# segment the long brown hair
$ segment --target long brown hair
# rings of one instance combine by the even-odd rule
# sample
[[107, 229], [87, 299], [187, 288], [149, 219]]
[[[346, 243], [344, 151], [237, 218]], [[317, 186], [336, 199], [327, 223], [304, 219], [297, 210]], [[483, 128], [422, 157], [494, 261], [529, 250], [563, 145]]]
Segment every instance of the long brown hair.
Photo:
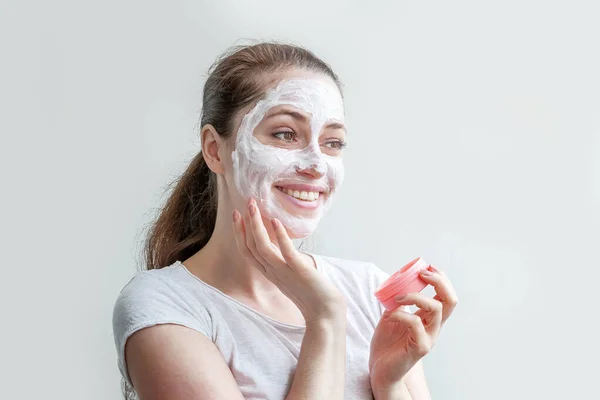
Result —
[[[341, 83], [329, 65], [308, 50], [296, 45], [271, 42], [264, 42], [259, 44], [235, 46], [226, 51], [210, 68], [203, 92], [203, 101], [200, 122], [200, 127], [210, 123], [223, 138], [227, 138], [233, 133], [235, 116], [239, 111], [256, 102], [261, 98], [277, 73], [292, 68], [304, 69], [326, 75], [333, 78], [341, 92]], [[208, 167], [200, 151], [191, 161], [185, 172], [170, 185], [172, 191], [159, 215], [149, 229], [144, 249], [145, 269], [157, 269], [169, 265], [178, 260], [186, 260], [206, 245], [214, 229], [217, 209], [217, 185], [216, 175]]]

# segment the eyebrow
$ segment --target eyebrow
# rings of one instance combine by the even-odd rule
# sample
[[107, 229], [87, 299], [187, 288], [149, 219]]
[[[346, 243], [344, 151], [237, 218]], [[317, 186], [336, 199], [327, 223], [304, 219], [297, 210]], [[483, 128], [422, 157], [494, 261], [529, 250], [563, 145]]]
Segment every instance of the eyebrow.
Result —
[[270, 118], [279, 115], [288, 115], [294, 118], [295, 119], [306, 121], [308, 118], [304, 115], [299, 112], [293, 110], [287, 109], [281, 109], [277, 111], [272, 113], [267, 114], [266, 118]]
[[[275, 112], [266, 115], [265, 118], [266, 119], [279, 115], [288, 115], [297, 120], [303, 121], [304, 122], [309, 121], [307, 117], [299, 112], [292, 110], [283, 108]], [[340, 129], [347, 130], [344, 124], [338, 122], [332, 121], [326, 125], [327, 128]]]

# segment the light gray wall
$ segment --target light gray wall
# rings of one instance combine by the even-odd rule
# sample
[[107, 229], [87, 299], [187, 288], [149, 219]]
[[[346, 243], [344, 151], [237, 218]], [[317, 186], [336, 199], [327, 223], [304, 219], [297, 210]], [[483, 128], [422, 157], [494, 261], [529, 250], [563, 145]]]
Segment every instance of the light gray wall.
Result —
[[217, 55], [240, 38], [289, 40], [308, 47], [331, 63], [344, 82], [350, 143], [346, 153], [347, 179], [336, 204], [315, 237], [318, 250], [325, 254], [373, 261], [390, 273], [418, 254], [447, 271], [462, 301], [425, 363], [433, 398], [467, 400], [592, 398], [598, 391], [598, 268], [600, 264], [600, 111], [599, 7], [595, 1], [400, 1], [213, 1], [64, 1], [4, 1], [0, 7], [0, 72], [2, 202], [0, 223], [3, 261], [0, 288], [2, 309], [0, 398], [119, 399], [119, 382], [110, 321], [114, 299], [135, 270], [143, 225], [149, 221], [165, 183], [181, 172], [198, 147], [196, 126], [204, 74]]

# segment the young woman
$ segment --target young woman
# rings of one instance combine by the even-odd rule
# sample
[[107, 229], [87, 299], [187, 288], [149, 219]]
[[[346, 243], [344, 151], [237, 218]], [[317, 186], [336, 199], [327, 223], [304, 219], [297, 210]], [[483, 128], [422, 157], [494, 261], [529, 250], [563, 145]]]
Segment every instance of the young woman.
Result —
[[[398, 300], [399, 309], [385, 313], [373, 294], [388, 275], [372, 264], [298, 252], [290, 239], [309, 236], [330, 204], [343, 178], [342, 150], [347, 141], [340, 82], [330, 67], [312, 53], [300, 47], [272, 42], [236, 48], [213, 65], [204, 88], [201, 128], [202, 148], [180, 179], [149, 234], [146, 251], [147, 271], [140, 272], [126, 285], [115, 304], [113, 323], [120, 370], [128, 387], [133, 387], [141, 400], [254, 399], [424, 399], [430, 398], [420, 359], [427, 354], [458, 301], [446, 275], [431, 265], [421, 276], [437, 290], [434, 299], [414, 292]], [[420, 309], [413, 315], [403, 306], [414, 305]]]

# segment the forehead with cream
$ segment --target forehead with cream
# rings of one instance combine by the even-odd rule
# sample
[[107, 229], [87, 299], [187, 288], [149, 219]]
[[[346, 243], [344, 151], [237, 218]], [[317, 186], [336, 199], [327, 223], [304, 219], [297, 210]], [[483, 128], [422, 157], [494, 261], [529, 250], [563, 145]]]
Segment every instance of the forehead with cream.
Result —
[[290, 79], [281, 82], [275, 87], [268, 91], [263, 99], [245, 116], [239, 133], [252, 133], [256, 127], [269, 112], [272, 108], [283, 105], [292, 106], [310, 114], [311, 133], [318, 133], [326, 122], [335, 121], [343, 123], [344, 119], [344, 110], [341, 95], [337, 87], [322, 80], [316, 79]]
[[[261, 203], [267, 215], [271, 218], [276, 217], [297, 236], [306, 236], [313, 231], [326, 208], [330, 206], [335, 189], [340, 185], [343, 178], [343, 168], [341, 156], [330, 156], [321, 152], [319, 144], [319, 134], [326, 123], [335, 122], [343, 124], [344, 120], [343, 100], [337, 87], [321, 79], [296, 79], [284, 80], [268, 91], [262, 99], [243, 117], [236, 139], [236, 147], [232, 154], [235, 184], [241, 195], [247, 198], [255, 198]], [[263, 144], [254, 136], [254, 130], [273, 107], [287, 105], [298, 109], [310, 115], [311, 140], [305, 148], [291, 150]], [[298, 178], [298, 170], [309, 168], [318, 171], [322, 176], [319, 183], [329, 188], [326, 201], [312, 218], [303, 218], [287, 213], [274, 197], [272, 192], [274, 183], [286, 179]]]

